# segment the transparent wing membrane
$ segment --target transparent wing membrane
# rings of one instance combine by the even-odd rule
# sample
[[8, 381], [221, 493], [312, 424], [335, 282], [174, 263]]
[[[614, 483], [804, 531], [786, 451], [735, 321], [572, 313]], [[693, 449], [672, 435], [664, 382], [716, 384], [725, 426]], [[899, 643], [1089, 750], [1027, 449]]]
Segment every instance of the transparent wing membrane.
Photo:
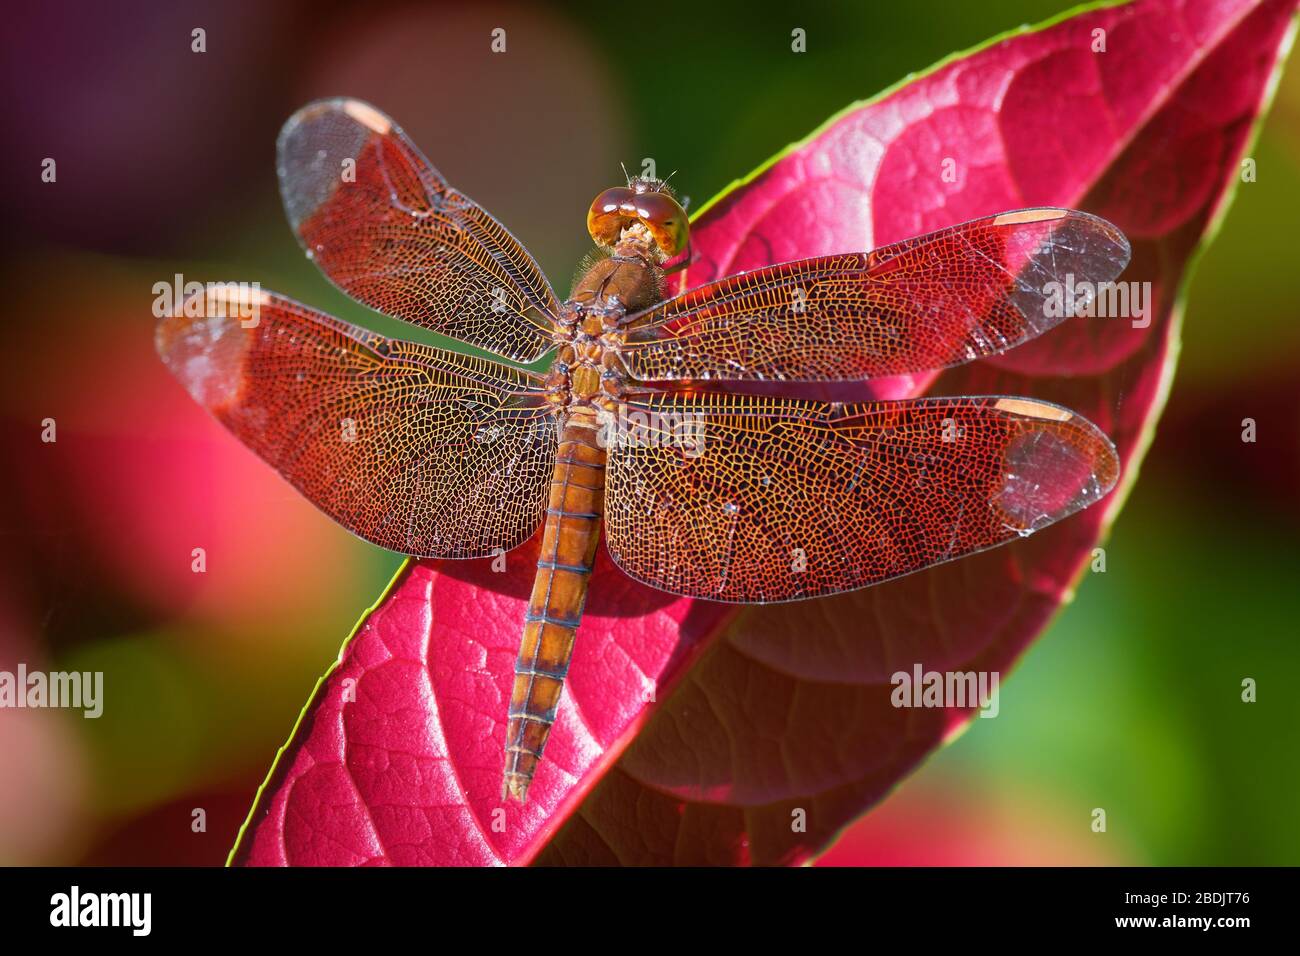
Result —
[[361, 538], [402, 554], [456, 558], [479, 557], [523, 543], [540, 525], [556, 447], [555, 427], [535, 377], [505, 365], [384, 337], [339, 321], [286, 299], [259, 291], [241, 303], [232, 303], [221, 290], [210, 290], [159, 323], [156, 344], [165, 363], [196, 400], [323, 511]]
[[1064, 318], [1057, 285], [1075, 277], [1081, 290], [1118, 276], [1129, 260], [1129, 245], [1120, 231], [1106, 221], [1084, 213], [1062, 209], [1030, 209], [984, 218], [863, 254], [855, 253], [802, 260], [731, 276], [685, 293], [633, 318], [623, 357], [630, 374], [643, 381], [694, 379], [822, 381], [851, 380], [943, 368], [1006, 351], [1050, 329]]
[[499, 222], [462, 193], [452, 188], [390, 119], [361, 101], [342, 99], [312, 103], [292, 116], [281, 132], [278, 145], [279, 179], [288, 219], [308, 255], [329, 279], [358, 301], [381, 312], [525, 363], [535, 360], [551, 348], [551, 320], [558, 308], [556, 297], [536, 262]]
[[967, 397], [844, 405], [740, 395], [664, 395], [628, 405], [623, 416], [628, 423], [609, 451], [605, 514], [609, 554], [631, 577], [673, 593], [740, 603], [779, 602], [853, 590], [988, 548], [1039, 530], [1103, 497], [1117, 481], [1119, 462], [1112, 445], [1094, 425], [1058, 405], [1019, 398]]

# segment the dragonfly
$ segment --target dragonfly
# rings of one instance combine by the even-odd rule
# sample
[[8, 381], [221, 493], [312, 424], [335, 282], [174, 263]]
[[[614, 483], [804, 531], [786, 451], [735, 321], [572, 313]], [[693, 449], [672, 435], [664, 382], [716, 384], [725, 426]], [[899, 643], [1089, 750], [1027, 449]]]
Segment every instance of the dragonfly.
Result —
[[964, 396], [847, 403], [768, 395], [773, 383], [849, 382], [950, 367], [1010, 350], [1062, 322], [1062, 310], [1049, 307], [1054, 282], [1107, 283], [1124, 270], [1131, 251], [1121, 230], [1099, 217], [1062, 207], [1007, 211], [875, 249], [802, 259], [732, 275], [667, 296], [670, 263], [690, 255], [690, 223], [669, 185], [640, 175], [598, 194], [586, 215], [595, 250], [562, 301], [521, 243], [489, 213], [447, 182], [389, 116], [360, 100], [345, 98], [310, 103], [288, 119], [278, 139], [278, 178], [287, 217], [307, 255], [338, 288], [366, 307], [494, 354], [498, 360], [379, 335], [258, 287], [210, 284], [159, 319], [155, 340], [160, 357], [196, 401], [325, 513], [360, 538], [404, 555], [444, 559], [494, 558], [542, 535], [505, 722], [502, 799], [525, 802], [557, 713], [602, 532], [611, 559], [631, 579], [676, 595], [744, 605], [794, 601], [853, 591], [1024, 537], [1099, 501], [1117, 482], [1120, 459], [1103, 431], [1070, 409], [1024, 396]]

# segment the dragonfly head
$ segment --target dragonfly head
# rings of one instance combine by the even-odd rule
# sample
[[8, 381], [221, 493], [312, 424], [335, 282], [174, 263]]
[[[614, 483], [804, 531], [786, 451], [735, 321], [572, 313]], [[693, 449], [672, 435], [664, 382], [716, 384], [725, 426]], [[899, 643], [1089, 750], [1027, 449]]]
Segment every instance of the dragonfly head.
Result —
[[626, 187], [610, 188], [598, 195], [588, 211], [587, 222], [590, 235], [599, 246], [609, 250], [618, 243], [625, 229], [640, 225], [649, 233], [661, 262], [677, 255], [686, 248], [689, 232], [687, 215], [663, 181], [645, 178], [632, 178]]

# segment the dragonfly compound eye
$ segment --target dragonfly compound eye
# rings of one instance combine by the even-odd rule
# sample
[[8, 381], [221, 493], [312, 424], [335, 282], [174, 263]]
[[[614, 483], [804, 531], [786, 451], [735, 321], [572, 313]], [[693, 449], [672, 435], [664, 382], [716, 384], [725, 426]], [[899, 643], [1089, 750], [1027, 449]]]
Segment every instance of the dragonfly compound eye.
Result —
[[613, 246], [618, 240], [623, 228], [635, 220], [634, 193], [632, 189], [625, 187], [615, 187], [606, 190], [597, 196], [588, 211], [587, 222], [590, 235], [598, 245], [608, 248]]
[[658, 247], [667, 259], [675, 256], [686, 248], [688, 235], [688, 221], [685, 211], [670, 195], [660, 192], [638, 194], [634, 199], [639, 219], [650, 231]]
[[658, 249], [666, 259], [675, 256], [687, 246], [688, 222], [684, 209], [669, 195], [662, 192], [639, 192], [627, 187], [615, 187], [606, 190], [596, 197], [589, 210], [587, 219], [589, 232], [596, 244], [611, 249], [618, 241], [624, 228], [639, 222], [648, 230]]

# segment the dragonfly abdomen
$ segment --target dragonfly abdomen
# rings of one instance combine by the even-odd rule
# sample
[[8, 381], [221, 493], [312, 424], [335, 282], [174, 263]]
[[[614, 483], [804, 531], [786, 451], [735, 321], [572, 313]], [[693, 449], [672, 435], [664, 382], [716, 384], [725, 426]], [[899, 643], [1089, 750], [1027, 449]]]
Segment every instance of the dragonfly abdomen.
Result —
[[594, 409], [584, 406], [573, 410], [562, 432], [550, 492], [537, 573], [525, 621], [508, 716], [503, 795], [523, 802], [554, 722], [588, 588], [588, 582], [599, 537], [603, 510], [606, 452], [600, 447]]

